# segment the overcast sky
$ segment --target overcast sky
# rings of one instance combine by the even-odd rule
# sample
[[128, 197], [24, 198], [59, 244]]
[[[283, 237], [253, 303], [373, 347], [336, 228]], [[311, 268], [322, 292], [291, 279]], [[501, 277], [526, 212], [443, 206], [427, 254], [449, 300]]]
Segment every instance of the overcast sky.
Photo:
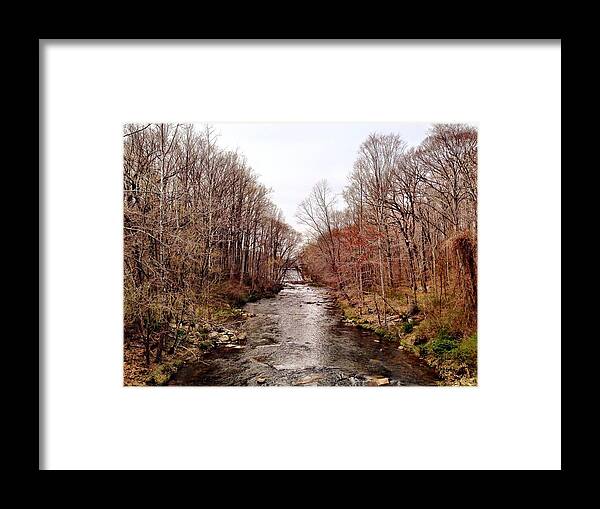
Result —
[[249, 164], [259, 176], [262, 183], [272, 189], [271, 199], [282, 210], [287, 222], [299, 231], [306, 230], [294, 217], [299, 204], [309, 193], [319, 179], [327, 179], [334, 192], [340, 194], [338, 204], [343, 205], [342, 192], [346, 184], [346, 178], [352, 169], [360, 145], [371, 132], [386, 134], [392, 132], [400, 135], [409, 146], [418, 144], [424, 139], [431, 123], [295, 123], [212, 123], [219, 135], [218, 145], [223, 148], [238, 149], [246, 156]]

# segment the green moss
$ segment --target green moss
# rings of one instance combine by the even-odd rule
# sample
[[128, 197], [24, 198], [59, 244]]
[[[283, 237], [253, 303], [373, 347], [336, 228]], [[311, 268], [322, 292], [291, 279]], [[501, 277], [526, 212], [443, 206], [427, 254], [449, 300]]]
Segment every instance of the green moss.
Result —
[[361, 326], [361, 328], [374, 332], [376, 332], [377, 326], [373, 324], [372, 324], [367, 321], [368, 322], [364, 322]]
[[456, 341], [451, 339], [443, 339], [435, 338], [429, 342], [426, 346], [427, 351], [435, 354], [441, 356], [457, 348], [458, 345]]
[[433, 354], [439, 357], [443, 357], [448, 353], [456, 349], [459, 343], [454, 335], [446, 328], [441, 328], [433, 338], [427, 343], [423, 347], [425, 353], [429, 354]]
[[456, 348], [448, 353], [448, 357], [455, 359], [460, 362], [463, 362], [468, 365], [475, 367], [477, 363], [477, 333], [472, 335], [461, 340]]
[[475, 333], [461, 339], [453, 335], [445, 328], [439, 330], [436, 336], [420, 348], [420, 353], [426, 355], [429, 363], [438, 368], [451, 380], [459, 379], [459, 381], [466, 376], [470, 379], [477, 371], [477, 334]]
[[356, 311], [355, 309], [350, 306], [347, 306], [342, 308], [344, 314], [348, 319], [356, 321], [362, 321], [359, 315]]
[[184, 363], [181, 359], [176, 359], [172, 361], [173, 362], [158, 365], [151, 371], [147, 378], [146, 383], [148, 385], [158, 385], [156, 386], [164, 385], [168, 382], [177, 371]]

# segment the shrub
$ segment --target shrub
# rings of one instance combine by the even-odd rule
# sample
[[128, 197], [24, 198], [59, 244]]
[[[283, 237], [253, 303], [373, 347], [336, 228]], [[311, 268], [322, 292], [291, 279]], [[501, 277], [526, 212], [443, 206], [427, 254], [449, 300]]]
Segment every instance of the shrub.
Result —
[[438, 330], [438, 331], [434, 338], [435, 340], [446, 341], [452, 341], [456, 342], [457, 338], [457, 334], [452, 331], [448, 328], [447, 327], [443, 327]]
[[458, 343], [452, 339], [440, 338], [435, 338], [427, 345], [427, 349], [437, 355], [443, 355], [448, 352], [458, 347]]
[[451, 352], [452, 357], [459, 361], [463, 362], [471, 366], [476, 366], [477, 362], [477, 333], [475, 333], [470, 336], [462, 339], [455, 350]]
[[222, 295], [226, 300], [230, 302], [235, 306], [241, 306], [249, 301], [249, 296], [248, 289], [243, 285], [236, 282], [229, 281], [221, 286], [220, 291]]
[[438, 356], [443, 356], [458, 347], [458, 342], [454, 334], [452, 334], [447, 328], [443, 327], [437, 331], [437, 333], [424, 347], [425, 353], [432, 353]]
[[404, 322], [402, 325], [402, 330], [404, 334], [408, 334], [412, 332], [414, 328], [414, 327], [413, 323], [409, 322]]

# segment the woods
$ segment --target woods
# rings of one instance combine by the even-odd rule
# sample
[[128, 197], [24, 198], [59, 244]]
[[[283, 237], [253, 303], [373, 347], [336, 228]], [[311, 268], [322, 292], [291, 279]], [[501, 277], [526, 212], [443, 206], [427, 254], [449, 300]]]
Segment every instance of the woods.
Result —
[[221, 148], [214, 127], [185, 124], [129, 124], [124, 127], [124, 325], [126, 366], [134, 366], [144, 383], [168, 380], [164, 371], [182, 349], [199, 359], [197, 352], [220, 345], [242, 349], [237, 332], [223, 327], [241, 314], [243, 303], [278, 293], [287, 270], [297, 266], [308, 280], [332, 290], [348, 324], [367, 329], [423, 357], [449, 381], [475, 383], [477, 347], [477, 130], [465, 124], [434, 124], [418, 146], [409, 147], [399, 134], [370, 133], [359, 146], [342, 195], [335, 194], [325, 179], [315, 183], [311, 193], [298, 206], [296, 218], [305, 229], [302, 235], [285, 222], [282, 211], [270, 200], [270, 190], [262, 183], [242, 152]]
[[270, 191], [259, 180], [243, 154], [218, 147], [216, 131], [209, 125], [200, 130], [189, 124], [129, 124], [124, 126], [124, 177], [123, 181], [124, 225], [124, 307], [126, 344], [134, 338], [144, 341], [144, 363], [161, 362], [165, 350], [172, 352], [177, 348], [182, 326], [187, 323], [209, 322], [231, 304], [275, 290], [295, 255], [300, 236], [284, 221], [280, 211], [269, 198]]
[[336, 289], [348, 317], [359, 325], [373, 328], [388, 336], [401, 339], [441, 368], [476, 372], [477, 287], [477, 132], [475, 128], [459, 124], [439, 124], [433, 126], [421, 144], [410, 148], [397, 134], [370, 134], [360, 147], [343, 195], [345, 207], [337, 207], [336, 197], [325, 180], [317, 183], [310, 195], [300, 205], [297, 217], [309, 230], [311, 237], [301, 254], [303, 269], [312, 279]]

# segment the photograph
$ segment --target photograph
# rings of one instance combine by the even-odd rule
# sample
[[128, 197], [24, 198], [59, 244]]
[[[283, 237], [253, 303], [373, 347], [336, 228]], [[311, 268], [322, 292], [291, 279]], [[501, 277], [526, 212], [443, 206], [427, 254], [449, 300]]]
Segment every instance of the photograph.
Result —
[[243, 39], [132, 39], [43, 39], [39, 40], [40, 222], [39, 470], [196, 470], [200, 471], [285, 470], [562, 470], [561, 201], [561, 39]]
[[123, 126], [123, 386], [327, 386], [374, 387], [478, 385], [477, 292], [478, 122], [401, 121], [395, 122], [127, 122]]

